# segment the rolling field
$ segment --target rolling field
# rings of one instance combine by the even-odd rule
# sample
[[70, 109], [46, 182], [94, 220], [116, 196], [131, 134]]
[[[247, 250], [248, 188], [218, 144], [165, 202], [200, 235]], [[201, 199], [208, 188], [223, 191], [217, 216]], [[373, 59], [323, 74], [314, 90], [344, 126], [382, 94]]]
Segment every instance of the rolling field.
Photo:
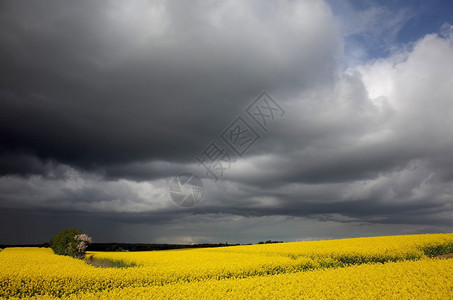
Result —
[[418, 299], [453, 299], [453, 259], [430, 258], [433, 256], [453, 252], [453, 234], [430, 234], [424, 235], [396, 236], [271, 244], [217, 248], [140, 252], [88, 252], [87, 257], [112, 260], [135, 266], [127, 268], [100, 268], [89, 265], [83, 261], [63, 256], [54, 255], [50, 248], [8, 248], [0, 251], [0, 298], [27, 298], [50, 299], [58, 297], [78, 299], [123, 299], [128, 298], [141, 299], [218, 299], [231, 298], [235, 299], [322, 298], [330, 299], [371, 298]]

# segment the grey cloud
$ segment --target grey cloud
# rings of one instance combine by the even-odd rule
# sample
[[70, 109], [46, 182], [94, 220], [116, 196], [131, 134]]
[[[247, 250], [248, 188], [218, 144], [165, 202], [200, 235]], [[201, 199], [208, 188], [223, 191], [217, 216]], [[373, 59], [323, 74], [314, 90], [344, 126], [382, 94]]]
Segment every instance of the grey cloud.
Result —
[[[341, 70], [343, 42], [337, 22], [323, 1], [289, 2], [194, 2], [158, 1], [53, 3], [31, 2], [26, 4], [11, 1], [4, 3], [0, 15], [0, 64], [5, 73], [0, 78], [0, 111], [5, 112], [0, 119], [0, 206], [4, 210], [39, 221], [49, 217], [55, 226], [82, 224], [107, 239], [116, 235], [108, 227], [113, 223], [121, 239], [140, 240], [139, 234], [126, 232], [145, 230], [144, 239], [194, 242], [219, 241], [215, 232], [234, 241], [246, 241], [224, 228], [228, 225], [232, 231], [247, 228], [249, 234], [264, 238], [264, 233], [255, 227], [265, 226], [278, 241], [278, 232], [288, 239], [302, 238], [292, 226], [313, 226], [312, 233], [330, 238], [329, 231], [339, 223], [338, 236], [344, 237], [363, 232], [413, 232], [444, 230], [450, 226], [453, 175], [451, 161], [453, 115], [451, 79], [453, 55], [451, 34], [430, 35], [390, 57], [365, 63], [348, 70]], [[259, 130], [262, 137], [243, 157], [233, 156], [235, 161], [219, 182], [214, 183], [194, 158], [238, 116], [246, 116], [245, 109], [263, 89], [267, 89], [287, 113], [271, 123], [268, 133]], [[203, 178], [206, 193], [199, 206], [184, 210], [173, 204], [168, 193], [167, 180], [181, 172], [192, 172]], [[271, 230], [265, 222], [280, 224]], [[310, 237], [310, 230], [305, 229], [300, 234]], [[5, 224], [14, 220], [5, 217]]]
[[[206, 7], [201, 3], [193, 3], [185, 8], [171, 1], [165, 4], [134, 2], [126, 6], [112, 1], [107, 5], [85, 2], [75, 5], [33, 3], [28, 5], [7, 1], [2, 16], [4, 32], [2, 40], [4, 75], [2, 83], [2, 110], [10, 113], [2, 119], [3, 152], [27, 150], [44, 160], [52, 159], [91, 170], [112, 164], [159, 160], [188, 160], [231, 119], [244, 102], [264, 88], [304, 85], [323, 77], [336, 66], [333, 56], [338, 50], [335, 46], [335, 27], [329, 24], [329, 11], [326, 5], [287, 4], [272, 18], [264, 18], [255, 8], [258, 4], [231, 3], [244, 15], [233, 14], [232, 8], [218, 4]], [[303, 32], [304, 25], [284, 19], [289, 13], [292, 18], [298, 18], [315, 27], [316, 31], [308, 34]], [[299, 17], [288, 9], [300, 5]], [[128, 15], [128, 9], [138, 14], [137, 18]]]

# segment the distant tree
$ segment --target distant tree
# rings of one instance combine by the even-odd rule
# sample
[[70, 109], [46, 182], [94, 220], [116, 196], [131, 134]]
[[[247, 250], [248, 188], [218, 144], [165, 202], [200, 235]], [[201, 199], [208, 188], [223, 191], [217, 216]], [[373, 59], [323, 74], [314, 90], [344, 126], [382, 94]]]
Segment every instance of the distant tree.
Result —
[[74, 229], [66, 229], [61, 231], [50, 240], [50, 246], [55, 254], [62, 255], [70, 256], [76, 258], [84, 258], [86, 249], [91, 242], [91, 238], [77, 229], [73, 228]]
[[261, 241], [257, 244], [266, 244], [279, 243], [283, 243], [283, 241], [278, 241], [266, 240], [268, 241], [263, 242], [265, 241]]
[[114, 252], [115, 251], [121, 251], [122, 249], [119, 245], [115, 243], [115, 244], [112, 245], [106, 248], [106, 251]]

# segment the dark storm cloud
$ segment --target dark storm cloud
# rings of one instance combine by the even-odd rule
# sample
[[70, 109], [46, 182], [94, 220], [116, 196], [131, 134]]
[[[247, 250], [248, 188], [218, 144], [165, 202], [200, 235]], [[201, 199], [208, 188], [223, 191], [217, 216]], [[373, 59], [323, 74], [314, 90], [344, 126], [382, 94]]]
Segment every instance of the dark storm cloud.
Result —
[[[219, 236], [247, 243], [247, 235], [237, 236], [230, 231], [244, 232], [265, 238], [264, 230], [291, 240], [314, 236], [324, 237], [416, 232], [445, 231], [452, 226], [453, 138], [453, 91], [451, 87], [453, 54], [451, 30], [444, 26], [444, 35], [428, 35], [411, 46], [393, 50], [394, 55], [357, 64], [356, 53], [343, 53], [342, 28], [323, 1], [283, 2], [241, 1], [215, 2], [195, 1], [184, 3], [175, 1], [29, 2], [6, 1], [0, 11], [0, 112], [0, 204], [4, 215], [2, 227], [27, 217], [37, 224], [48, 219], [39, 231], [42, 238], [49, 228], [81, 224], [107, 241], [117, 238], [128, 241], [147, 241], [220, 242]], [[258, 128], [261, 138], [241, 157], [234, 155], [231, 167], [216, 184], [193, 159], [239, 115]], [[184, 172], [193, 172], [203, 178], [205, 194], [199, 206], [185, 210], [173, 204], [168, 193], [168, 183], [171, 177]], [[286, 113], [270, 124], [268, 132], [261, 130], [245, 113], [246, 108], [262, 90], [268, 90]], [[383, 34], [375, 31], [376, 18], [389, 11], [379, 7], [365, 14], [358, 32], [374, 32], [373, 39]], [[385, 27], [394, 37], [405, 18], [397, 18], [395, 28]], [[4, 232], [0, 240], [14, 240], [14, 235]], [[21, 228], [23, 241], [30, 239]], [[345, 62], [353, 67], [344, 71]]]
[[[125, 5], [117, 2], [96, 2], [82, 1], [76, 4], [34, 2], [26, 3], [4, 2], [1, 19], [2, 29], [1, 49], [2, 53], [1, 110], [9, 113], [1, 117], [2, 153], [26, 151], [43, 160], [54, 160], [91, 170], [119, 164], [158, 160], [190, 160], [234, 115], [243, 104], [262, 89], [308, 84], [335, 66], [330, 54], [338, 50], [325, 47], [300, 55], [307, 44], [322, 46], [327, 43], [321, 38], [272, 27], [279, 19], [266, 19], [273, 7], [263, 7], [259, 10], [254, 9], [259, 4], [245, 5], [237, 3], [237, 9], [247, 16], [231, 15], [230, 8], [217, 4], [194, 3], [182, 5], [176, 2], [160, 3], [136, 2]], [[327, 37], [334, 35], [334, 28], [320, 24], [319, 33]], [[318, 5], [316, 14], [328, 19], [328, 8]], [[326, 70], [319, 71], [319, 62]]]

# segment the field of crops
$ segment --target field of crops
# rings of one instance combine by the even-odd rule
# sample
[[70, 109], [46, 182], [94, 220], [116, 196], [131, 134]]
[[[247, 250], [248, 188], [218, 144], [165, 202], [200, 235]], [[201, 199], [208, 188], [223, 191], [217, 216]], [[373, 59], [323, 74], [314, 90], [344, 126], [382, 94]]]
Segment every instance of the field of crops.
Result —
[[434, 255], [453, 252], [453, 234], [418, 235], [301, 242], [215, 248], [144, 252], [89, 252], [87, 257], [114, 260], [137, 266], [126, 268], [98, 268], [87, 264], [83, 261], [67, 257], [54, 255], [51, 249], [41, 248], [7, 248], [0, 252], [0, 298], [22, 298], [32, 297], [47, 299], [57, 297], [80, 299], [142, 298], [147, 299], [198, 299], [251, 298], [266, 299], [289, 298], [344, 298], [453, 299], [453, 259], [430, 258]]

